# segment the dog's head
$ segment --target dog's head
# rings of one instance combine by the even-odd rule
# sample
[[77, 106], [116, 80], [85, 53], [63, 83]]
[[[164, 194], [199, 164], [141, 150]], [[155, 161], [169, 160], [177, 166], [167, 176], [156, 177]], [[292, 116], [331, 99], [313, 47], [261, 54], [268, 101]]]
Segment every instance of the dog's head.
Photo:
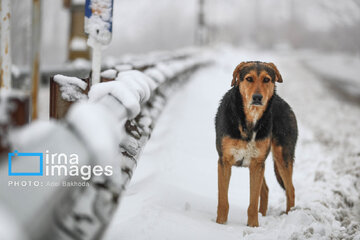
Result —
[[255, 107], [258, 108], [265, 108], [268, 102], [274, 94], [275, 88], [275, 82], [283, 82], [282, 78], [277, 68], [273, 63], [269, 63], [256, 61], [251, 61], [249, 62], [243, 62], [238, 65], [235, 69], [233, 73], [233, 77], [231, 85], [238, 87], [241, 94], [244, 102], [244, 106], [251, 108]]

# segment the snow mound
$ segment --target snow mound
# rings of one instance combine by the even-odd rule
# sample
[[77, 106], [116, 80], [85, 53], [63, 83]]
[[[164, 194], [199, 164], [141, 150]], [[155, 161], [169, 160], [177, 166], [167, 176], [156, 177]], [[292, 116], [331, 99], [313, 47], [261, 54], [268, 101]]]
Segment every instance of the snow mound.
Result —
[[80, 90], [85, 90], [87, 87], [87, 83], [80, 79], [75, 77], [69, 77], [58, 74], [53, 77], [54, 81], [60, 85], [60, 89], [62, 96], [63, 99], [67, 101], [74, 101], [87, 98], [86, 95]]
[[118, 81], [109, 81], [111, 82], [106, 82], [93, 85], [88, 94], [90, 102], [95, 102], [108, 95], [112, 95], [122, 103], [127, 110], [130, 118], [134, 118], [140, 111], [140, 94], [135, 90], [131, 91], [128, 84]]
[[157, 83], [161, 83], [165, 82], [166, 78], [166, 77], [159, 69], [155, 68], [149, 68], [145, 70], [144, 73], [155, 80]]
[[155, 66], [159, 71], [161, 71], [166, 77], [166, 78], [170, 79], [174, 77], [176, 73], [175, 72], [168, 64], [162, 63], [160, 63]]
[[98, 104], [93, 104], [85, 102], [80, 103], [76, 103], [69, 111], [66, 118], [69, 123], [76, 129], [78, 134], [81, 135], [91, 153], [94, 157], [93, 160], [109, 165], [118, 166], [117, 161], [115, 161], [118, 147], [116, 142], [119, 142], [119, 135], [120, 129], [117, 129], [117, 122], [113, 114], [106, 109], [105, 107]]
[[117, 74], [117, 71], [114, 69], [109, 69], [107, 70], [106, 70], [101, 73], [101, 77], [109, 79], [115, 79]]
[[72, 50], [81, 51], [85, 51], [87, 49], [87, 45], [86, 41], [87, 42], [85, 38], [79, 37], [76, 37], [72, 38], [72, 39], [70, 43], [70, 49]]
[[116, 64], [115, 69], [120, 72], [123, 71], [132, 70], [133, 68], [133, 66], [129, 64], [119, 64], [121, 65], [117, 65]]
[[149, 77], [143, 73], [139, 71], [135, 70], [130, 71], [120, 72], [115, 80], [116, 81], [106, 82], [102, 83], [93, 85], [89, 93], [89, 100], [95, 102], [107, 95], [112, 95], [120, 101], [124, 105], [127, 110], [129, 114], [129, 118], [131, 119], [135, 117], [140, 113], [141, 105], [150, 99], [151, 93], [158, 85]]
[[128, 86], [130, 90], [137, 91], [140, 95], [140, 103], [144, 103], [145, 102], [150, 98], [151, 90], [149, 83], [153, 83], [153, 81], [147, 76], [141, 72], [136, 70], [130, 70], [132, 71], [120, 72], [117, 77], [116, 81], [124, 82]]

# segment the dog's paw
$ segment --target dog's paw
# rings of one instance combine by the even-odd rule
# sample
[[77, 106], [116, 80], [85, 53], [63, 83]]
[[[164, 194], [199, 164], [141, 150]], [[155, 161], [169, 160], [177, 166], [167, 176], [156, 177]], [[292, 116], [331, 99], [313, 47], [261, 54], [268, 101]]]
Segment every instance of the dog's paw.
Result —
[[298, 209], [294, 207], [288, 210], [284, 211], [283, 211], [279, 214], [281, 215], [285, 215], [286, 213], [286, 215], [290, 212]]
[[260, 206], [259, 212], [263, 215], [261, 216], [266, 216], [267, 210], [268, 209], [265, 209], [261, 207]]
[[259, 227], [259, 225], [258, 220], [248, 220], [247, 226], [252, 227]]
[[227, 222], [227, 218], [223, 217], [217, 217], [216, 222], [216, 223], [221, 224], [225, 224]]

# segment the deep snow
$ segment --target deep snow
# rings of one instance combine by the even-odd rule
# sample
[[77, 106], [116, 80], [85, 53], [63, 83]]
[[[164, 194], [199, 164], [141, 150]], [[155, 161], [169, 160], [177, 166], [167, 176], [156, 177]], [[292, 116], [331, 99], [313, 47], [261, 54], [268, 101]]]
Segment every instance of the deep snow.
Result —
[[[276, 54], [269, 52], [249, 52], [227, 48], [220, 48], [214, 55], [217, 59], [216, 63], [200, 70], [192, 76], [188, 84], [171, 97], [154, 130], [151, 139], [146, 147], [126, 193], [104, 238], [108, 240], [117, 239], [269, 239], [360, 239], [360, 208], [359, 193], [360, 151], [359, 146], [360, 118], [360, 109], [339, 100], [331, 94], [319, 78], [302, 65], [303, 59], [295, 54]], [[268, 214], [264, 217], [259, 214], [260, 228], [250, 228], [246, 226], [247, 218], [246, 214], [249, 201], [249, 183], [248, 168], [233, 168], [229, 193], [230, 209], [228, 223], [223, 225], [215, 224], [217, 200], [217, 155], [215, 147], [214, 117], [220, 98], [230, 86], [232, 72], [237, 63], [244, 60], [272, 61], [278, 66], [285, 82], [278, 85], [278, 92], [293, 108], [298, 118], [299, 134], [294, 172], [294, 182], [296, 194], [295, 208], [288, 214], [283, 214], [286, 202], [283, 190], [279, 187], [274, 175], [271, 156], [267, 159], [265, 176], [270, 189]]]

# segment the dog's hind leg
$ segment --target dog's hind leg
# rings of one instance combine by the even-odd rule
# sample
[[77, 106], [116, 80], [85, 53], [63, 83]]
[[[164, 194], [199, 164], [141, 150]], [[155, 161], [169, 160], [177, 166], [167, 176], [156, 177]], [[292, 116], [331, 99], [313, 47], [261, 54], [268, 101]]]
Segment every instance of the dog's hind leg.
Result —
[[290, 210], [295, 204], [295, 191], [292, 180], [293, 166], [293, 160], [292, 158], [291, 160], [289, 155], [283, 153], [284, 149], [282, 146], [274, 144], [273, 142], [272, 147], [273, 156], [275, 163], [275, 172], [277, 172], [280, 176], [284, 187], [286, 192], [287, 202], [286, 212], [287, 214]]
[[227, 221], [229, 209], [228, 197], [228, 193], [229, 183], [231, 175], [231, 165], [219, 159], [218, 164], [218, 203], [217, 214], [217, 218], [216, 222], [222, 224], [223, 224]]
[[266, 216], [266, 214], [268, 206], [268, 194], [269, 190], [264, 177], [262, 184], [260, 195], [260, 203], [259, 212], [264, 216]]

